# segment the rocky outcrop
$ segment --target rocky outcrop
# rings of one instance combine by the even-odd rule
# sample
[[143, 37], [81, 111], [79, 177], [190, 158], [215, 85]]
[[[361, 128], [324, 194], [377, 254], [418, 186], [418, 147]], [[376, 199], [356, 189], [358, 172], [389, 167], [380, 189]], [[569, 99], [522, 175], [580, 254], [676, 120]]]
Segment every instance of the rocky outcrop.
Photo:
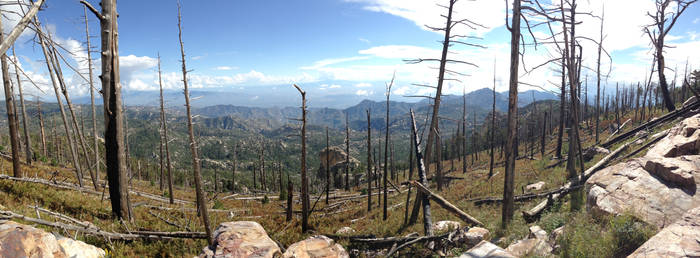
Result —
[[318, 236], [313, 236], [307, 239], [293, 244], [289, 246], [283, 256], [286, 258], [327, 258], [349, 258], [349, 254], [347, 252], [341, 245], [334, 242], [334, 240], [322, 235], [316, 235]]
[[525, 186], [525, 190], [529, 192], [536, 191], [537, 191], [541, 190], [546, 183], [543, 181], [539, 181], [539, 182], [531, 184]]
[[[326, 162], [328, 161], [332, 175], [334, 176], [333, 181], [335, 186], [339, 186], [341, 179], [344, 175], [343, 172], [345, 167], [347, 156], [344, 150], [337, 146], [332, 146], [329, 148], [324, 148], [318, 155], [319, 160], [320, 164], [316, 175], [320, 178], [325, 178], [327, 169], [326, 168]], [[360, 162], [356, 159], [350, 156], [349, 168], [353, 169], [359, 166]]]
[[214, 245], [205, 247], [199, 257], [279, 257], [281, 253], [280, 249], [276, 243], [269, 237], [263, 227], [256, 222], [250, 221], [237, 221], [235, 222], [226, 222], [222, 223], [218, 226], [213, 234], [214, 240]]
[[549, 242], [549, 238], [547, 232], [535, 225], [529, 228], [530, 232], [527, 238], [516, 242], [507, 247], [506, 251], [518, 257], [528, 256], [532, 256], [543, 257], [551, 253], [553, 249]]
[[640, 257], [700, 257], [700, 206], [685, 213], [682, 218], [665, 228], [646, 242], [628, 257], [635, 258]]
[[649, 224], [662, 228], [681, 218], [685, 212], [700, 205], [700, 196], [697, 192], [697, 188], [700, 183], [700, 135], [700, 115], [695, 115], [682, 121], [670, 129], [667, 136], [662, 139], [647, 152], [645, 156], [611, 166], [596, 173], [586, 182], [586, 188], [588, 192], [587, 209], [595, 215], [628, 213]]
[[481, 258], [485, 257], [496, 258], [514, 258], [517, 257], [507, 251], [498, 246], [487, 241], [482, 241], [458, 257], [462, 258]]
[[583, 157], [585, 161], [589, 161], [593, 159], [596, 155], [606, 155], [610, 153], [611, 152], [607, 149], [598, 146], [594, 146], [584, 150], [583, 155]]
[[470, 246], [474, 246], [484, 240], [490, 240], [490, 234], [489, 230], [484, 228], [478, 227], [473, 227], [469, 229], [465, 235], [465, 239], [466, 243]]
[[433, 224], [432, 227], [435, 232], [445, 232], [455, 230], [461, 228], [461, 223], [456, 221], [438, 221]]
[[0, 257], [53, 257], [57, 258], [68, 257], [105, 257], [105, 251], [101, 249], [83, 242], [48, 233], [40, 229], [10, 221], [0, 221]]

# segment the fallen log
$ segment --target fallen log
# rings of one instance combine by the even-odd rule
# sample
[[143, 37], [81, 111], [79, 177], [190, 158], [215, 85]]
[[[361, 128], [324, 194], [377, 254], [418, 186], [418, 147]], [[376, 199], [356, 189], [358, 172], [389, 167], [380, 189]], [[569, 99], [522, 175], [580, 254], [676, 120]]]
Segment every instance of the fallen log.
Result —
[[158, 240], [182, 238], [197, 239], [206, 239], [207, 236], [205, 232], [168, 232], [146, 231], [133, 231], [129, 233], [121, 233], [104, 231], [98, 228], [77, 226], [72, 224], [67, 224], [59, 222], [52, 222], [27, 216], [9, 211], [0, 210], [0, 219], [17, 219], [46, 226], [67, 230], [80, 232], [80, 233], [107, 238], [111, 240], [136, 240], [141, 239]]
[[431, 199], [447, 210], [454, 214], [467, 223], [471, 225], [481, 226], [484, 224], [479, 221], [468, 214], [462, 211], [458, 208], [442, 197], [432, 192], [424, 186], [416, 181], [411, 181], [411, 184], [417, 188], [421, 192], [426, 195]]
[[700, 101], [696, 101], [682, 108], [668, 113], [658, 118], [643, 124], [625, 133], [619, 135], [614, 138], [603, 143], [600, 146], [607, 148], [616, 143], [626, 139], [634, 135], [638, 132], [642, 130], [648, 130], [653, 128], [668, 121], [676, 118], [692, 110], [697, 109], [700, 105]]
[[627, 125], [631, 120], [632, 119], [627, 119], [622, 125], [617, 128], [617, 130], [616, 130], [609, 136], [608, 137], [606, 140], [607, 141], [615, 135], [621, 131], [622, 131], [626, 124]]
[[553, 204], [556, 201], [567, 194], [572, 190], [576, 189], [582, 186], [591, 175], [601, 169], [607, 166], [608, 162], [612, 160], [635, 141], [631, 141], [621, 146], [606, 156], [584, 172], [583, 175], [579, 175], [576, 181], [580, 182], [580, 185], [573, 185], [573, 181], [568, 181], [565, 185], [561, 186], [558, 193], [551, 194], [548, 199], [541, 202], [531, 209], [523, 212], [524, 219], [528, 222], [532, 222], [538, 218], [542, 211]]
[[623, 157], [622, 159], [626, 159], [633, 156], [652, 145], [653, 144], [664, 138], [667, 134], [668, 136], [668, 130], [665, 130], [665, 131], [661, 133], [647, 143], [641, 146], [635, 150], [628, 154]]
[[[546, 197], [553, 194], [563, 191], [562, 187], [552, 190], [540, 193], [532, 193], [514, 196], [514, 201], [518, 202], [530, 200], [538, 198]], [[504, 199], [497, 197], [487, 197], [483, 198], [475, 198], [468, 201], [473, 201], [476, 206], [485, 205], [483, 204], [501, 203]]]

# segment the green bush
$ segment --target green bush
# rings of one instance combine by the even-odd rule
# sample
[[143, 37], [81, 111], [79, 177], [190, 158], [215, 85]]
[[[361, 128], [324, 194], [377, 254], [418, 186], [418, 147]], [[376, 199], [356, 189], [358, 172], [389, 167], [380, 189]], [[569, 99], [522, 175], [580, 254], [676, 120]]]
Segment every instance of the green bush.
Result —
[[219, 200], [217, 198], [214, 202], [213, 209], [223, 209], [224, 207], [223, 203]]
[[270, 200], [269, 199], [267, 195], [264, 195], [264, 198], [262, 200], [262, 204], [266, 204], [269, 203]]
[[611, 219], [609, 223], [609, 228], [614, 239], [615, 244], [617, 248], [615, 252], [615, 256], [627, 256], [649, 239], [650, 237], [654, 235], [655, 231], [652, 227], [640, 221], [629, 215], [620, 215], [622, 216], [617, 216]]

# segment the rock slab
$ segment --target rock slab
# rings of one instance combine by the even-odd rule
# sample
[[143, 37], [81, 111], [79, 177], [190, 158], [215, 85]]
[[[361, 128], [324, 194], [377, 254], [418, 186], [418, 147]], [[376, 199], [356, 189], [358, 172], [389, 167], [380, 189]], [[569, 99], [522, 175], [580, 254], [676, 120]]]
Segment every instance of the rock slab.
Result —
[[700, 207], [697, 207], [684, 214], [682, 218], [665, 228], [646, 242], [628, 257], [634, 258], [651, 257], [700, 257]]
[[482, 241], [458, 257], [462, 258], [514, 258], [517, 257], [502, 248], [498, 246], [487, 241]]
[[289, 258], [349, 258], [349, 254], [341, 245], [334, 242], [334, 240], [322, 235], [318, 235], [290, 245], [282, 257]]
[[11, 221], [0, 221], [0, 257], [52, 257], [56, 258], [71, 257], [105, 257], [105, 251], [101, 249], [83, 242], [60, 236], [56, 236], [43, 230]]
[[235, 222], [226, 222], [222, 223], [218, 226], [213, 234], [214, 240], [214, 245], [205, 247], [199, 257], [277, 257], [281, 256], [281, 252], [278, 246], [267, 234], [263, 227], [255, 221], [237, 221]]

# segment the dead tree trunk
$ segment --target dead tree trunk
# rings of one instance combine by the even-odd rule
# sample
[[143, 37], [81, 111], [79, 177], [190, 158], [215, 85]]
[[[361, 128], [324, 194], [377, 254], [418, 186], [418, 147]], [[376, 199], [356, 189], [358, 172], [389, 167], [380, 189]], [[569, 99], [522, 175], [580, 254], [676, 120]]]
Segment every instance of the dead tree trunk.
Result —
[[[232, 155], [232, 170], [231, 189], [231, 193], [234, 194], [235, 194], [235, 188], [236, 180], [235, 180], [237, 165], [237, 152], [238, 144], [235, 144], [234, 147]], [[291, 191], [290, 194], [291, 196]]]
[[302, 120], [301, 137], [301, 189], [302, 211], [302, 232], [306, 232], [308, 228], [309, 202], [308, 183], [306, 163], [306, 115], [307, 111], [306, 106], [306, 92], [301, 89], [300, 87], [295, 84], [294, 86], [299, 92], [302, 98], [302, 115], [301, 122]]
[[287, 200], [286, 221], [291, 221], [292, 217], [293, 205], [293, 185], [291, 181], [289, 179], [289, 174], [287, 174], [288, 178], [287, 179], [287, 189], [288, 193]]
[[491, 124], [490, 137], [490, 155], [489, 176], [490, 179], [493, 175], [494, 163], [494, 153], [495, 131], [495, 119], [496, 115], [495, 113], [496, 93], [495, 89], [496, 83], [496, 64], [494, 59], [494, 68], [493, 87], [492, 91], [493, 91], [492, 114]]
[[193, 165], [196, 193], [197, 204], [198, 210], [205, 228], [209, 245], [213, 245], [214, 243], [211, 230], [206, 202], [205, 194], [203, 190], [201, 172], [200, 161], [198, 155], [198, 148], [194, 136], [194, 131], [191, 110], [190, 98], [187, 77], [186, 61], [185, 56], [184, 45], [182, 39], [181, 16], [181, 8], [178, 2], [178, 36], [180, 45], [184, 91], [186, 107], [188, 131]]
[[371, 211], [372, 206], [371, 197], [372, 196], [371, 192], [372, 186], [371, 187], [372, 177], [372, 168], [373, 164], [371, 154], [372, 149], [371, 146], [371, 118], [370, 111], [366, 109], [367, 117], [367, 129], [368, 133], [367, 142], [367, 193], [368, 201], [367, 212]]
[[350, 190], [349, 180], [349, 176], [350, 156], [350, 148], [349, 150], [350, 144], [350, 135], [349, 126], [348, 115], [346, 112], [345, 116], [346, 120], [346, 137], [345, 141], [346, 147], [346, 153], [345, 172], [345, 190], [348, 191]]
[[[383, 220], [386, 220], [388, 216], [387, 211], [388, 190], [387, 186], [388, 162], [389, 140], [390, 141], [389, 135], [390, 109], [390, 101], [391, 87], [393, 86], [394, 76], [391, 81], [386, 87], [386, 102], [385, 135], [384, 155], [383, 178]], [[392, 180], [394, 179], [392, 175]]]
[[509, 93], [508, 118], [507, 122], [508, 134], [506, 142], [505, 157], [505, 169], [504, 192], [503, 196], [504, 202], [502, 212], [502, 223], [501, 225], [504, 229], [512, 219], [514, 211], [514, 184], [515, 164], [517, 149], [516, 140], [517, 142], [518, 92], [518, 78], [520, 30], [521, 5], [520, 0], [515, 0], [513, 3], [513, 15], [511, 24], [509, 28], [511, 35], [510, 75], [509, 84]]
[[604, 7], [603, 7], [601, 19], [600, 30], [600, 35], [598, 44], [597, 59], [597, 65], [596, 69], [597, 79], [597, 84], [596, 102], [595, 120], [596, 118], [595, 125], [595, 143], [598, 144], [599, 142], [599, 134], [600, 128], [599, 130], [600, 110], [600, 93], [601, 71], [600, 73], [601, 60], [602, 46], [604, 38], [603, 32], [604, 22]]
[[[415, 120], [415, 116], [412, 109], [410, 112], [411, 116], [412, 126], [412, 143], [414, 147], [415, 152], [418, 171], [419, 180], [421, 184], [426, 185], [428, 184], [422, 155], [419, 147], [420, 143], [419, 142]], [[427, 237], [433, 235], [432, 226], [431, 212], [429, 200], [429, 195], [421, 194], [416, 196], [417, 200], [419, 197], [422, 204], [423, 211], [424, 233]]]
[[40, 132], [42, 151], [42, 155], [47, 158], [47, 150], [45, 134], [43, 117], [41, 109], [41, 103], [39, 97], [36, 97], [37, 109], [37, 114], [39, 118]]
[[98, 179], [100, 177], [99, 154], [99, 148], [97, 132], [97, 118], [95, 106], [95, 96], [94, 91], [95, 91], [93, 79], [93, 70], [91, 54], [91, 48], [89, 31], [88, 26], [87, 11], [87, 7], [84, 6], [85, 22], [86, 44], [88, 68], [88, 77], [90, 96], [91, 101], [92, 121], [93, 144], [94, 164], [95, 174]]
[[[413, 152], [414, 154], [414, 144], [410, 143], [409, 144], [409, 168], [408, 181], [412, 180], [412, 177], [414, 169]], [[409, 184], [408, 187], [406, 202], [405, 206], [405, 210], [404, 225], [407, 226], [408, 224], [408, 218], [409, 212], [408, 212], [410, 205], [411, 188], [411, 184]], [[465, 163], [467, 158], [463, 158], [463, 163]]]
[[20, 99], [20, 105], [22, 117], [22, 124], [24, 136], [25, 152], [26, 157], [25, 158], [27, 164], [32, 164], [33, 156], [31, 148], [31, 142], [27, 123], [27, 119], [26, 108], [23, 95], [23, 90], [22, 88], [19, 69], [17, 64], [18, 60], [13, 45], [12, 50], [13, 56], [16, 60], [14, 63], [15, 72], [18, 90], [19, 95]]
[[[10, 140], [12, 152], [13, 175], [16, 177], [23, 177], [20, 162], [20, 143], [18, 129], [18, 123], [14, 97], [14, 92], [9, 74], [9, 70], [7, 62], [7, 56], [4, 50], [2, 53], [1, 62], [3, 79], [4, 91], [7, 112]], [[0, 33], [0, 42], [5, 42], [4, 33]], [[2, 21], [0, 21], [0, 29], [2, 26]]]
[[566, 60], [562, 56], [561, 73], [561, 87], [560, 98], [559, 121], [559, 129], [557, 139], [557, 143], [555, 153], [555, 158], [562, 158], [561, 151], [563, 140], [563, 136], [565, 124], [566, 108], [565, 110], [566, 96], [566, 69], [565, 71]]
[[329, 136], [328, 127], [326, 127], [326, 164], [325, 162], [326, 168], [325, 166], [326, 172], [326, 199], [325, 201], [327, 206], [329, 203], [330, 181], [330, 155]]
[[130, 219], [129, 209], [127, 201], [128, 197], [128, 180], [124, 155], [123, 128], [121, 96], [121, 88], [119, 75], [118, 40], [118, 28], [117, 21], [116, 0], [102, 0], [102, 13], [100, 13], [85, 0], [80, 1], [91, 11], [95, 14], [100, 21], [101, 27], [102, 53], [102, 73], [101, 77], [102, 81], [102, 91], [104, 103], [105, 129], [105, 141], [107, 173], [113, 214], [119, 218]]
[[[159, 78], [160, 100], [160, 113], [162, 140], [162, 146], [164, 144], [167, 169], [167, 174], [169, 198], [171, 204], [175, 203], [174, 202], [173, 181], [172, 174], [172, 167], [170, 155], [169, 150], [169, 145], [168, 130], [167, 123], [166, 114], [164, 110], [164, 101], [162, 84], [162, 80], [160, 62], [160, 57], [158, 54], [158, 70]], [[163, 153], [161, 151], [161, 167], [162, 165], [162, 157]]]
[[466, 93], [463, 87], [463, 103], [462, 124], [462, 137], [461, 141], [462, 151], [462, 170], [463, 174], [466, 174], [467, 170], [467, 145], [466, 138], [467, 140], [466, 131]]
[[[76, 177], [80, 186], [82, 186], [82, 171], [80, 165], [78, 161], [78, 156], [73, 143], [72, 134], [70, 130], [70, 126], [67, 120], [62, 100], [61, 100], [57, 82], [56, 81], [57, 76], [54, 74], [54, 70], [51, 64], [50, 65], [52, 58], [48, 51], [44, 38], [40, 32], [38, 36], [40, 44], [42, 47], [43, 54], [44, 54], [47, 67], [50, 76], [61, 115], [63, 121], [64, 127], [70, 150], [71, 157], [74, 167], [76, 170]], [[35, 24], [38, 31], [41, 31], [40, 25], [35, 18]], [[59, 158], [61, 155], [60, 146], [59, 142]]]

